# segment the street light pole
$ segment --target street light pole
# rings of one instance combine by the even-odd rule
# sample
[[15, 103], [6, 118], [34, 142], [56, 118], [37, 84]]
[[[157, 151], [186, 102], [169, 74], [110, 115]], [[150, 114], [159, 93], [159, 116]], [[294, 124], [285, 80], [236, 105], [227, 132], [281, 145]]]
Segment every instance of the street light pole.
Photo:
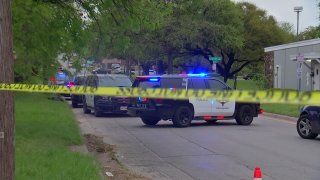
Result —
[[298, 37], [299, 33], [299, 15], [301, 11], [302, 13], [303, 7], [301, 6], [296, 6], [298, 7], [294, 7], [294, 12], [298, 13], [297, 14], [297, 34], [296, 34]]

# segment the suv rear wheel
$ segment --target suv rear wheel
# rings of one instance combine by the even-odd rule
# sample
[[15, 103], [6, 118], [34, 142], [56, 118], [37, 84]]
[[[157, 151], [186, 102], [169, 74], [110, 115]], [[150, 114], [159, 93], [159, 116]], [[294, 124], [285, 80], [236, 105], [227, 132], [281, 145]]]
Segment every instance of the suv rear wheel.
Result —
[[240, 105], [239, 111], [237, 113], [236, 117], [235, 117], [237, 124], [242, 125], [249, 125], [251, 124], [253, 120], [254, 114], [252, 107], [248, 105], [242, 105], [241, 107]]
[[144, 116], [140, 118], [142, 119], [142, 120], [145, 125], [153, 126], [157, 124], [161, 119], [158, 117], [146, 116], [148, 117]]
[[193, 113], [192, 109], [188, 106], [186, 105], [182, 105], [177, 108], [173, 118], [172, 121], [174, 126], [177, 127], [186, 127], [190, 126], [191, 122], [193, 118]]
[[308, 116], [307, 114], [303, 114], [303, 116], [302, 114], [297, 122], [297, 131], [300, 136], [305, 139], [313, 139], [317, 137], [318, 135], [319, 134], [312, 133], [312, 128], [309, 118], [308, 120]]
[[78, 107], [78, 103], [72, 100], [72, 106], [73, 108], [77, 108]]

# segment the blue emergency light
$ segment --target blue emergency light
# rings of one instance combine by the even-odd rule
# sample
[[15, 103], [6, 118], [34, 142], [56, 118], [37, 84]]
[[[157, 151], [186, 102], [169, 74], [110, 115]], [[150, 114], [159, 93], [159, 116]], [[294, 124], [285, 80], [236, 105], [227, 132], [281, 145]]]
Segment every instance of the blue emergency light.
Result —
[[194, 73], [189, 73], [187, 74], [180, 74], [180, 76], [184, 76], [197, 77], [204, 77], [208, 75], [206, 73], [192, 74]]
[[150, 78], [149, 81], [152, 82], [157, 82], [161, 79], [157, 78]]

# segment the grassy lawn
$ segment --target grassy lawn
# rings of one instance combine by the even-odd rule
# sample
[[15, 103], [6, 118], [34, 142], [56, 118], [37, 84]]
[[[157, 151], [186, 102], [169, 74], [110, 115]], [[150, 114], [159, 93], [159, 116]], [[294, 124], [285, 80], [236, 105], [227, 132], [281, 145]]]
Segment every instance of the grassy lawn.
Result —
[[285, 104], [262, 104], [261, 107], [267, 112], [278, 114], [290, 116], [294, 117], [298, 117], [300, 112], [301, 106], [297, 105]]
[[[284, 115], [295, 117], [298, 117], [299, 115], [299, 111], [301, 106], [297, 105], [283, 104], [261, 104], [261, 106], [266, 112]], [[237, 89], [246, 90], [258, 90], [259, 88], [255, 83], [254, 81], [250, 80], [238, 80], [237, 85]], [[230, 87], [233, 87], [234, 80], [228, 80], [228, 82], [227, 82]]]
[[[254, 81], [250, 80], [237, 80], [237, 89], [242, 90], [255, 90], [259, 89], [257, 85], [256, 85]], [[229, 86], [233, 88], [234, 86], [234, 80], [228, 80], [227, 83]]]
[[93, 156], [84, 155], [70, 151], [68, 146], [73, 145], [78, 145], [82, 144], [82, 139], [73, 115], [67, 104], [63, 102], [50, 100], [47, 99], [47, 95], [42, 94], [18, 93], [16, 95], [16, 150], [16, 179], [25, 180], [29, 180], [48, 179], [53, 180], [57, 179], [76, 180], [90, 180], [101, 179], [100, 168], [97, 162]]

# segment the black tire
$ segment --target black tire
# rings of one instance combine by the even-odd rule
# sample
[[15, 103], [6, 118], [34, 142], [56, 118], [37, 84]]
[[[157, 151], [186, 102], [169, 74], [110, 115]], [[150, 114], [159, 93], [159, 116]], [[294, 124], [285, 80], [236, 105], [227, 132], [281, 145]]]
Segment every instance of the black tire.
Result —
[[72, 106], [73, 108], [77, 108], [78, 107], [78, 103], [74, 101], [72, 101]]
[[102, 117], [103, 115], [104, 114], [100, 111], [95, 110], [94, 113], [95, 117]]
[[307, 114], [302, 114], [304, 115], [301, 115], [297, 122], [297, 131], [300, 136], [301, 137], [305, 139], [315, 139], [318, 135], [319, 134], [312, 133], [312, 127]]
[[209, 124], [216, 124], [217, 120], [204, 120]]
[[95, 117], [100, 117], [104, 114], [96, 108], [96, 105], [94, 105], [94, 113]]
[[235, 118], [237, 123], [237, 124], [242, 125], [250, 125], [252, 123], [254, 116], [254, 112], [252, 107], [248, 105], [242, 105], [240, 106]]
[[191, 122], [193, 118], [193, 113], [192, 109], [188, 106], [186, 105], [182, 105], [176, 109], [176, 111], [172, 120], [173, 124], [175, 127], [179, 127], [181, 128], [190, 126]]
[[87, 108], [87, 105], [85, 99], [83, 101], [83, 110], [84, 114], [88, 114], [91, 113], [91, 110]]
[[154, 117], [150, 116], [146, 117], [142, 116], [144, 117], [141, 117], [142, 122], [146, 125], [151, 126], [153, 126], [157, 124], [161, 119], [158, 117]]

